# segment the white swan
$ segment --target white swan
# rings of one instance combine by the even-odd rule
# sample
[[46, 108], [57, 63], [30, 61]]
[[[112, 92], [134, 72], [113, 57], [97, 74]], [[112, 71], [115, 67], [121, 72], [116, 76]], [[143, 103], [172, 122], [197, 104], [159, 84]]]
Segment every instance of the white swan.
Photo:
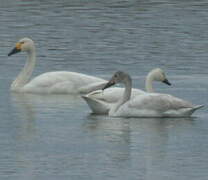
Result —
[[122, 83], [125, 85], [125, 89], [123, 95], [116, 104], [111, 104], [110, 107], [109, 116], [120, 117], [185, 117], [189, 116], [196, 110], [202, 107], [201, 105], [197, 106], [192, 105], [191, 103], [175, 97], [167, 94], [151, 93], [146, 93], [135, 96], [133, 99], [130, 99], [131, 95], [132, 86], [132, 82], [130, 76], [127, 74], [123, 72], [120, 71], [115, 73], [111, 79], [106, 85], [103, 89], [103, 90], [117, 83]]
[[[111, 88], [107, 89], [104, 91], [95, 91], [88, 94], [84, 96], [83, 97], [88, 104], [91, 109], [93, 113], [100, 114], [104, 114], [108, 113], [109, 107], [109, 103], [115, 103], [121, 98], [123, 94], [124, 88], [120, 88], [116, 87], [117, 88]], [[146, 91], [150, 93], [154, 92], [153, 87], [153, 81], [159, 81], [164, 83], [168, 85], [172, 85], [171, 84], [166, 77], [166, 76], [163, 70], [159, 68], [155, 68], [149, 72], [146, 78], [145, 85]], [[138, 95], [141, 94], [145, 93], [146, 92], [139, 89], [134, 89], [133, 87], [131, 98], [133, 98]], [[99, 100], [104, 103], [98, 103]]]
[[36, 52], [34, 43], [31, 39], [27, 38], [24, 38], [17, 42], [15, 48], [7, 55], [10, 56], [16, 53], [23, 51], [27, 53], [28, 57], [25, 65], [23, 69], [16, 78], [11, 85], [11, 91], [19, 92], [36, 93], [62, 93], [60, 94], [69, 93], [88, 93], [92, 91], [95, 87], [99, 87], [101, 85], [106, 81], [102, 79], [75, 72], [62, 71], [48, 72], [40, 75], [36, 77], [29, 82], [29, 80], [32, 74], [35, 65], [36, 59]]

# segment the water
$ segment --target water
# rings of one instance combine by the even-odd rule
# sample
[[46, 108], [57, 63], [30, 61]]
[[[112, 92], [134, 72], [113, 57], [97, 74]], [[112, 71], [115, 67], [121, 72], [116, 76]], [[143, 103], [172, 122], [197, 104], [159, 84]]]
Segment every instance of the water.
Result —
[[[157, 0], [133, 0], [125, 1], [111, 0], [107, 1], [99, 0], [92, 1], [88, 0], [28, 1], [0, 0], [0, 37], [1, 41], [0, 66], [1, 79], [0, 92], [0, 179], [39, 179], [74, 179], [94, 180], [115, 179], [124, 180], [128, 179], [155, 180], [196, 180], [206, 180], [208, 175], [208, 121], [207, 117], [208, 93], [208, 79], [207, 75], [208, 61], [208, 33], [208, 3], [204, 0], [197, 1]], [[12, 81], [23, 66], [26, 58], [24, 53], [8, 58], [7, 54], [18, 40], [24, 37], [31, 37], [36, 43], [38, 60], [34, 76], [48, 71], [65, 70], [80, 72], [109, 79], [113, 72], [120, 70], [128, 72], [133, 78], [135, 87], [144, 88], [144, 78], [148, 71], [158, 66], [165, 70], [173, 86], [169, 87], [155, 82], [155, 89], [160, 92], [170, 93], [198, 104], [204, 104], [205, 108], [195, 113], [193, 118], [179, 119], [141, 119], [110, 118], [106, 116], [92, 116], [88, 107], [80, 97], [55, 95], [47, 96], [10, 94], [9, 88]]]

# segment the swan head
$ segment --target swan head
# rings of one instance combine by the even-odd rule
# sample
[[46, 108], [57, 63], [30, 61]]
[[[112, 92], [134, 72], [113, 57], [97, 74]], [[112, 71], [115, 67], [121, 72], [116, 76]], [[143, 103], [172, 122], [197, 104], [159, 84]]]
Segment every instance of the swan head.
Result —
[[148, 77], [155, 81], [160, 81], [168, 85], [172, 85], [171, 84], [168, 80], [166, 76], [164, 71], [162, 69], [158, 68], [157, 68], [155, 69], [154, 69], [149, 73], [147, 77]]
[[109, 81], [102, 89], [103, 90], [112, 86], [119, 83], [124, 83], [128, 81], [132, 81], [131, 80], [130, 76], [126, 73], [121, 71], [117, 71], [112, 77]]
[[34, 47], [34, 42], [29, 38], [24, 38], [20, 40], [16, 43], [16, 44], [14, 48], [12, 49], [8, 55], [9, 56], [13, 55], [14, 54], [18, 53], [22, 51], [28, 52], [28, 53], [32, 51], [33, 51], [35, 46]]

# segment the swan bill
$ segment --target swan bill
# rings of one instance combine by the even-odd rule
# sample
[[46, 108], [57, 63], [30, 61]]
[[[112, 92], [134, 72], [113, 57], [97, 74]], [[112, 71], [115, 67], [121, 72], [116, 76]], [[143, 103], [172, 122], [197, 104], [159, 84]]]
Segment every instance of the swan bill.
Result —
[[101, 89], [104, 90], [114, 85], [115, 85], [115, 81], [111, 80]]
[[166, 79], [162, 81], [164, 83], [170, 86], [171, 86], [171, 83], [167, 80], [169, 79]]
[[14, 54], [18, 53], [22, 50], [20, 49], [15, 47], [15, 48], [12, 49], [8, 55], [9, 56], [13, 55]]

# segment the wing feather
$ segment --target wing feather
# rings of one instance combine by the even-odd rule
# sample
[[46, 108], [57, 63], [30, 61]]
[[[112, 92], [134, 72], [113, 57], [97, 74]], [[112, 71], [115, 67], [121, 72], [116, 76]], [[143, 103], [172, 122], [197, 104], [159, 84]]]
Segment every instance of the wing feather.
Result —
[[170, 110], [177, 110], [183, 108], [193, 108], [193, 105], [189, 102], [185, 101], [181, 99], [167, 94], [162, 94], [154, 93], [148, 94], [149, 93], [141, 95], [135, 97], [132, 101], [129, 102], [129, 106], [130, 108], [143, 109], [150, 109], [159, 112], [164, 112]]

